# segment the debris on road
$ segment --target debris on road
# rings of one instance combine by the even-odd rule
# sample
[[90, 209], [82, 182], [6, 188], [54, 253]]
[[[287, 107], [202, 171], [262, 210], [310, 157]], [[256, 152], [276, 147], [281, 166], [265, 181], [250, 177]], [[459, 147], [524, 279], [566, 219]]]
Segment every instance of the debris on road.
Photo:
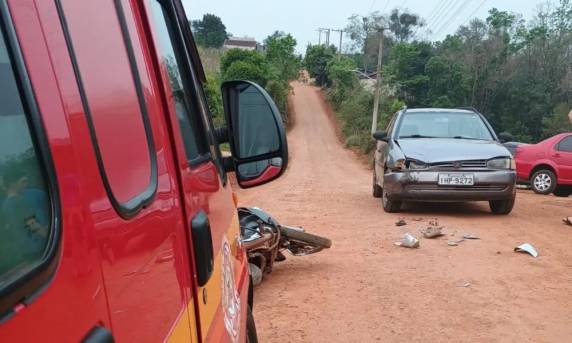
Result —
[[520, 245], [513, 250], [516, 252], [520, 252], [527, 253], [536, 258], [538, 256], [538, 252], [535, 247], [528, 243], [525, 243]]
[[430, 238], [428, 239], [439, 237], [443, 235], [444, 235], [442, 231], [442, 227], [438, 227], [430, 226], [423, 230], [421, 230], [421, 232], [425, 238]]
[[458, 285], [458, 287], [466, 287], [464, 288], [469, 287], [471, 286], [471, 283], [468, 281], [467, 281], [463, 283]]
[[421, 217], [416, 217], [411, 219], [413, 221], [423, 221], [423, 218]]
[[421, 232], [425, 238], [429, 238], [429, 239], [438, 237], [443, 235], [442, 228], [444, 227], [439, 225], [438, 219], [433, 219], [435, 220], [430, 220], [429, 223], [428, 227], [422, 230], [421, 231]]
[[462, 241], [463, 243], [464, 239], [459, 239], [461, 240], [454, 240], [448, 241], [448, 245], [451, 246], [458, 246]]
[[477, 235], [469, 233], [470, 234], [465, 234], [463, 235], [463, 239], [474, 240], [478, 240], [481, 238], [477, 236]]
[[434, 219], [429, 221], [429, 226], [438, 227], [439, 227], [439, 222], [438, 218], [436, 218]]
[[406, 233], [399, 242], [397, 242], [393, 243], [397, 246], [405, 247], [410, 248], [418, 248], [419, 246], [419, 240], [415, 237], [409, 233]]
[[402, 218], [401, 218], [394, 224], [397, 226], [403, 226], [407, 225], [407, 222]]
[[562, 219], [565, 224], [572, 226], [572, 217], [566, 217]]

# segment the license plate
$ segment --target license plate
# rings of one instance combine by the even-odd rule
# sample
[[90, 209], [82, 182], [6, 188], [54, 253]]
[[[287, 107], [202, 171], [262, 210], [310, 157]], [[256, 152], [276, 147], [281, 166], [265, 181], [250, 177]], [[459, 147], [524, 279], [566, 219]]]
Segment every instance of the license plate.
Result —
[[470, 186], [474, 185], [474, 175], [465, 173], [454, 173], [450, 174], [449, 173], [445, 174], [439, 174], [438, 185], [451, 185], [466, 186]]

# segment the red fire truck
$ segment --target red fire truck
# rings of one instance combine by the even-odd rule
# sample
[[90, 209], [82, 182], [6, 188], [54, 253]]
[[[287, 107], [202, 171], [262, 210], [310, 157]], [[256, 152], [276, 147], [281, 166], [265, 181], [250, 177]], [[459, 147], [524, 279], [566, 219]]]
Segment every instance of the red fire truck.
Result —
[[[226, 127], [214, 128], [203, 91], [204, 73], [180, 0], [0, 0], [0, 342], [256, 342], [256, 334], [252, 314], [252, 293], [245, 254], [240, 237], [235, 200], [228, 177], [233, 172], [241, 187], [253, 187], [280, 177], [287, 164], [287, 142], [278, 110], [266, 92], [258, 85], [244, 80], [222, 84]], [[232, 156], [223, 158], [218, 145], [228, 141]]]

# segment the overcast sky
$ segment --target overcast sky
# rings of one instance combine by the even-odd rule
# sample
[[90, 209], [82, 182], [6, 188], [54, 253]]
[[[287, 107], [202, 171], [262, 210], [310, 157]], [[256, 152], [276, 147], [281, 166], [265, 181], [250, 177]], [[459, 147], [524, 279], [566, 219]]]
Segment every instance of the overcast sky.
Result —
[[[187, 14], [192, 19], [201, 18], [204, 13], [211, 13], [220, 17], [230, 33], [236, 36], [250, 36], [260, 41], [276, 30], [284, 31], [292, 34], [298, 41], [298, 51], [303, 52], [308, 43], [318, 43], [318, 27], [338, 29], [346, 26], [348, 17], [354, 14], [363, 15], [375, 10], [385, 13], [396, 7], [406, 9], [423, 17], [428, 22], [428, 26], [434, 33], [430, 35], [425, 33], [432, 40], [441, 39], [449, 33], [455, 32], [458, 27], [474, 17], [486, 18], [488, 10], [493, 7], [519, 13], [527, 20], [534, 15], [539, 4], [547, 2], [543, 0], [183, 0]], [[335, 32], [330, 39], [337, 44], [340, 34]]]

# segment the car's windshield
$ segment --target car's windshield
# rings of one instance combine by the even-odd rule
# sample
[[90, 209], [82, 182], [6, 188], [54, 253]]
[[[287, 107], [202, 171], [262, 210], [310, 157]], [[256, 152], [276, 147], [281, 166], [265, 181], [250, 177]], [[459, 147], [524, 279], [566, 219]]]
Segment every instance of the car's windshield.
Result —
[[399, 125], [396, 138], [452, 138], [465, 139], [492, 140], [493, 138], [491, 133], [479, 115], [475, 113], [447, 112], [417, 112], [413, 113], [405, 113]]

